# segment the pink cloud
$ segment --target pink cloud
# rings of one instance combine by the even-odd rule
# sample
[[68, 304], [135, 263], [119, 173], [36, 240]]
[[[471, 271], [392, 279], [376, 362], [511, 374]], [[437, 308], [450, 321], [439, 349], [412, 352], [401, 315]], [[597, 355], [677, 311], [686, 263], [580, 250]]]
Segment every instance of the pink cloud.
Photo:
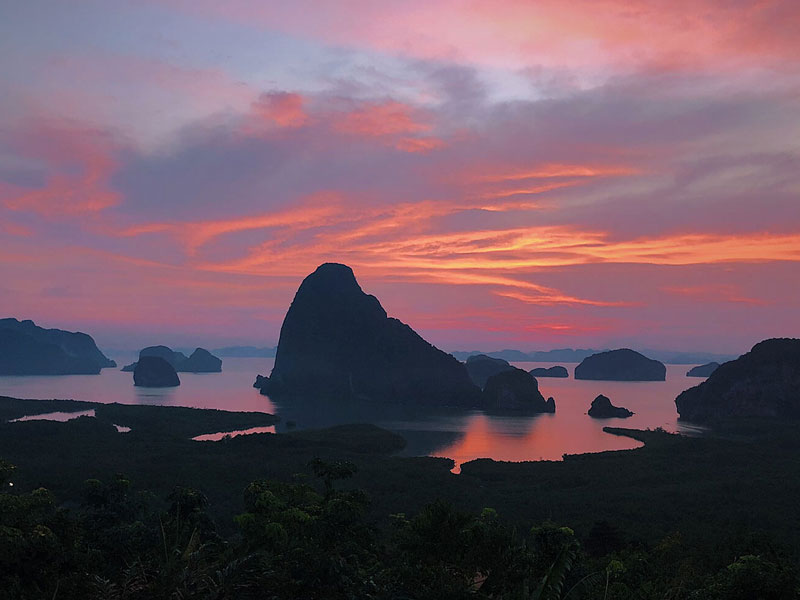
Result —
[[297, 93], [278, 92], [261, 95], [258, 100], [253, 103], [252, 112], [259, 118], [275, 124], [279, 127], [299, 127], [307, 123], [309, 118], [304, 106], [306, 102], [302, 95]]
[[727, 2], [723, 0], [679, 0], [672, 2], [649, 0], [633, 4], [623, 0], [582, 0], [566, 3], [553, 0], [530, 2], [523, 0], [479, 0], [467, 3], [449, 0], [432, 3], [421, 0], [393, 3], [378, 3], [362, 0], [346, 3], [310, 0], [283, 5], [263, 5], [239, 0], [222, 4], [208, 1], [171, 0], [171, 6], [196, 14], [277, 29], [331, 44], [360, 47], [418, 58], [452, 61], [516, 68], [535, 64], [570, 69], [593, 68], [626, 68], [646, 64], [663, 69], [688, 69], [794, 61], [800, 49], [796, 32], [800, 23], [800, 8], [791, 0]]
[[47, 217], [74, 216], [96, 213], [120, 203], [121, 196], [111, 185], [110, 180], [119, 163], [115, 155], [120, 148], [114, 138], [99, 130], [83, 128], [72, 123], [35, 122], [12, 136], [11, 145], [20, 155], [30, 160], [39, 161], [47, 173], [43, 186], [25, 187], [0, 181], [0, 201], [7, 208], [14, 211], [34, 212]]

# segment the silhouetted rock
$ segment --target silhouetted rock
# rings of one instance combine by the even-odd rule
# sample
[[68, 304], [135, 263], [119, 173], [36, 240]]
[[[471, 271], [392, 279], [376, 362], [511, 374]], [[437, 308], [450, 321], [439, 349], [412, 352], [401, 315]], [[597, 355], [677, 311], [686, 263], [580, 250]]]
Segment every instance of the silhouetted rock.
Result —
[[[154, 356], [162, 358], [171, 364], [177, 372], [192, 372], [196, 373], [207, 372], [221, 372], [222, 368], [222, 361], [203, 348], [197, 348], [189, 358], [183, 352], [175, 351], [164, 345], [157, 345], [144, 348], [139, 352], [139, 359], [145, 356]], [[136, 367], [137, 363], [135, 362], [123, 367], [121, 371], [134, 371]]]
[[140, 351], [139, 356], [140, 359], [145, 356], [154, 356], [162, 358], [168, 362], [177, 370], [188, 359], [184, 353], [174, 351], [168, 347], [163, 345], [157, 345], [144, 348]]
[[73, 374], [98, 374], [102, 368], [117, 366], [115, 362], [107, 358], [97, 347], [93, 339], [88, 334], [54, 329], [46, 329], [39, 327], [31, 320], [22, 321], [12, 318], [0, 319], [0, 375], [50, 375]]
[[266, 386], [269, 379], [268, 377], [263, 376], [259, 374], [259, 375], [256, 376], [256, 379], [253, 385], [254, 388], [259, 389], [260, 389]]
[[709, 377], [720, 365], [716, 362], [712, 362], [702, 365], [696, 366], [689, 370], [686, 374], [686, 376], [691, 377]]
[[567, 369], [562, 366], [554, 366], [547, 368], [535, 368], [529, 371], [530, 374], [535, 377], [567, 378], [569, 375]]
[[134, 385], [141, 387], [174, 387], [180, 385], [180, 381], [176, 371], [172, 365], [164, 358], [157, 356], [142, 356], [137, 363], [133, 375]]
[[626, 418], [632, 416], [634, 413], [623, 407], [617, 407], [612, 404], [609, 398], [603, 395], [598, 395], [592, 402], [589, 410], [588, 415], [595, 418]]
[[178, 371], [183, 372], [192, 372], [196, 373], [207, 372], [222, 372], [222, 360], [214, 356], [208, 351], [202, 348], [197, 348], [189, 357], [179, 365]]
[[731, 417], [771, 417], [800, 418], [800, 339], [781, 338], [765, 340], [757, 344], [747, 353], [732, 361], [722, 364], [702, 383], [681, 393], [676, 399], [676, 406], [681, 419], [698, 422], [708, 422]]
[[468, 373], [472, 381], [481, 388], [485, 386], [488, 378], [498, 373], [510, 370], [514, 368], [504, 359], [494, 358], [481, 354], [468, 357], [465, 364]]
[[261, 392], [273, 396], [292, 396], [312, 398], [355, 398], [385, 402], [437, 405], [480, 406], [481, 400], [480, 390], [470, 381], [465, 365], [425, 341], [407, 325], [396, 319], [388, 317], [376, 298], [363, 292], [349, 267], [340, 264], [328, 263], [319, 267], [302, 282], [283, 322], [273, 370], [270, 377], [261, 380]]
[[511, 370], [502, 371], [488, 378], [483, 392], [485, 408], [491, 409], [521, 411], [538, 413], [543, 412], [555, 412], [555, 402], [551, 397], [546, 401], [539, 391], [536, 379], [524, 370], [512, 367]]
[[666, 367], [658, 361], [650, 359], [639, 353], [629, 349], [619, 349], [596, 354], [586, 358], [575, 368], [575, 379], [588, 380], [629, 381], [664, 381], [666, 377]]

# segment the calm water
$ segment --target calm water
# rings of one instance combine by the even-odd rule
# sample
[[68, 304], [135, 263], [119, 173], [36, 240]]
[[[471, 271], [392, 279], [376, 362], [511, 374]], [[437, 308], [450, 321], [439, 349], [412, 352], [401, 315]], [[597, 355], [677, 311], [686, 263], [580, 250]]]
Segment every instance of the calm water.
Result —
[[[559, 460], [565, 454], [631, 449], [641, 445], [633, 440], [604, 433], [603, 426], [642, 428], [662, 427], [667, 430], [696, 434], [701, 430], [677, 422], [674, 399], [681, 391], [699, 383], [703, 379], [686, 377], [687, 365], [667, 365], [667, 380], [663, 382], [615, 382], [577, 381], [571, 378], [575, 364], [564, 364], [571, 373], [568, 379], [540, 378], [539, 385], [544, 397], [554, 396], [557, 408], [556, 413], [531, 416], [497, 416], [475, 411], [372, 405], [352, 403], [333, 405], [329, 403], [278, 404], [251, 387], [257, 374], [269, 375], [274, 360], [262, 358], [225, 358], [222, 373], [208, 374], [179, 373], [182, 385], [176, 388], [148, 389], [133, 387], [132, 374], [105, 368], [100, 375], [29, 377], [0, 376], [0, 395], [39, 399], [60, 398], [109, 403], [170, 405], [242, 411], [260, 411], [278, 414], [283, 420], [275, 427], [278, 432], [286, 431], [287, 427], [312, 428], [346, 423], [369, 422], [402, 433], [410, 442], [403, 454], [440, 456], [454, 459], [457, 464], [481, 457], [512, 461], [531, 460]], [[585, 415], [592, 399], [601, 393], [609, 397], [614, 404], [628, 408], [637, 414], [627, 419], [594, 419]], [[526, 370], [552, 363], [515, 363]], [[131, 362], [135, 357], [123, 357], [119, 365]]]

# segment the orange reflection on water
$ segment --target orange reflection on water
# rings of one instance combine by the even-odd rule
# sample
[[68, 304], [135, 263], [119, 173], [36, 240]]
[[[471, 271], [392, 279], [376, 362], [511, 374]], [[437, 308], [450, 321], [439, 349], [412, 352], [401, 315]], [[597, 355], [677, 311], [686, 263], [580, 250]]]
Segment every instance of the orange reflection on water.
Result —
[[603, 432], [596, 422], [585, 415], [581, 419], [568, 417], [564, 415], [543, 414], [528, 417], [512, 416], [490, 416], [483, 414], [475, 414], [467, 421], [464, 436], [451, 445], [434, 451], [433, 456], [451, 458], [455, 463], [452, 473], [460, 473], [461, 464], [480, 458], [491, 458], [498, 461], [563, 460], [563, 454], [574, 454], [604, 450], [621, 450], [637, 448], [642, 444], [630, 438], [615, 436]]
[[[687, 429], [677, 422], [674, 399], [677, 394], [698, 382], [685, 377], [686, 365], [667, 365], [667, 381], [652, 382], [575, 381], [573, 377], [574, 364], [565, 363], [570, 373], [569, 379], [539, 378], [539, 387], [545, 397], [552, 396], [556, 398], [556, 414], [524, 415], [490, 415], [479, 413], [471, 414], [464, 422], [462, 436], [449, 445], [436, 449], [431, 456], [451, 458], [455, 461], [454, 473], [459, 473], [461, 464], [479, 458], [489, 458], [500, 461], [563, 460], [563, 455], [639, 448], [643, 445], [638, 441], [604, 432], [603, 427], [653, 428], [662, 427], [669, 431], [681, 431]], [[634, 415], [627, 419], [593, 419], [586, 414], [593, 398], [601, 393], [609, 396], [614, 404], [624, 406], [634, 411]], [[551, 363], [513, 363], [526, 370], [536, 366], [552, 366]]]
[[267, 433], [274, 434], [276, 433], [275, 426], [271, 426], [259, 427], [255, 427], [243, 430], [239, 430], [213, 433], [200, 435], [192, 438], [193, 441], [220, 441], [227, 437], [236, 437], [242, 435], [260, 434]]

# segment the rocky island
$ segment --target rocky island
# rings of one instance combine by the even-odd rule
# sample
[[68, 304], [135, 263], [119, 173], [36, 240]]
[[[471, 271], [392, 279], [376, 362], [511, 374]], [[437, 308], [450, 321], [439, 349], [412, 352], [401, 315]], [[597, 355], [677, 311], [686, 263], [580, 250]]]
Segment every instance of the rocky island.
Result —
[[168, 361], [161, 357], [157, 356], [142, 356], [136, 364], [133, 374], [134, 385], [138, 387], [174, 387], [180, 385], [180, 380], [174, 368]]
[[712, 362], [702, 365], [696, 366], [689, 370], [686, 374], [687, 377], [709, 377], [718, 367], [719, 369], [720, 364], [716, 362]]
[[675, 400], [680, 419], [703, 423], [717, 421], [729, 418], [752, 417], [768, 417], [795, 418], [800, 417], [800, 339], [778, 338], [759, 342], [747, 353], [734, 360], [723, 364], [711, 374], [706, 381], [681, 393]]
[[618, 407], [613, 405], [608, 397], [601, 394], [596, 397], [592, 402], [589, 410], [588, 415], [595, 418], [627, 418], [633, 415], [633, 412], [623, 407]]
[[532, 369], [529, 372], [532, 376], [537, 377], [564, 378], [568, 378], [569, 374], [566, 368], [562, 366], [553, 366], [548, 368], [541, 367]]
[[[139, 352], [139, 361], [142, 357], [149, 356], [153, 356], [161, 358], [165, 360], [178, 372], [205, 373], [222, 372], [222, 360], [210, 353], [209, 351], [202, 348], [196, 348], [188, 358], [183, 352], [175, 351], [164, 345], [146, 347]], [[125, 366], [120, 370], [128, 372], [133, 372], [137, 365], [137, 361]]]
[[222, 360], [212, 354], [207, 350], [197, 347], [187, 359], [178, 365], [177, 372], [205, 373], [222, 372]]
[[356, 399], [378, 402], [481, 407], [483, 401], [480, 389], [471, 381], [465, 365], [427, 342], [410, 327], [397, 319], [388, 317], [377, 298], [362, 291], [350, 267], [334, 263], [325, 263], [304, 279], [298, 290], [282, 324], [274, 367], [270, 376], [258, 380], [261, 392], [270, 396], [337, 400]]
[[666, 367], [661, 362], [648, 358], [641, 354], [630, 349], [617, 349], [592, 355], [583, 360], [575, 369], [574, 375], [575, 379], [584, 380], [627, 381], [664, 381], [666, 377]]
[[14, 318], [0, 319], [0, 375], [54, 375], [77, 374], [98, 374], [104, 368], [117, 366], [115, 362], [107, 358], [97, 347], [94, 340], [87, 334], [79, 332], [71, 332], [58, 329], [46, 329], [38, 326], [31, 320], [20, 321]]
[[466, 369], [473, 383], [482, 389], [484, 388], [489, 377], [502, 372], [514, 369], [505, 359], [493, 358], [483, 354], [469, 356], [466, 361]]
[[511, 370], [505, 370], [488, 378], [483, 393], [485, 400], [484, 404], [487, 409], [533, 412], [538, 413], [555, 413], [555, 402], [552, 397], [545, 400], [538, 388], [538, 383], [535, 378], [522, 369], [511, 367]]

